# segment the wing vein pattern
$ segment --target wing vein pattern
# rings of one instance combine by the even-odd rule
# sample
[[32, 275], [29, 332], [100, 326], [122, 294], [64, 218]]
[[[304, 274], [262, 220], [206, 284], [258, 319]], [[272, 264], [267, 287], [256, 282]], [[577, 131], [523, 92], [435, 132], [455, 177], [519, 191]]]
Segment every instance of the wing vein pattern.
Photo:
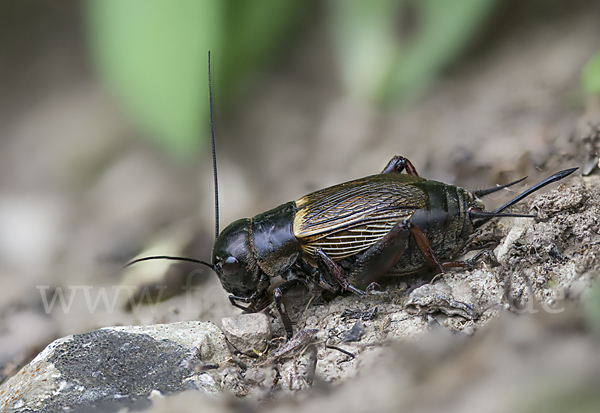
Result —
[[304, 252], [314, 260], [314, 249], [318, 247], [334, 260], [342, 259], [364, 251], [381, 239], [398, 221], [410, 218], [416, 209], [424, 207], [427, 202], [427, 197], [423, 190], [410, 184], [422, 181], [424, 179], [403, 174], [393, 174], [375, 175], [324, 189], [305, 196], [296, 201], [297, 210], [293, 227], [294, 234], [301, 244]]

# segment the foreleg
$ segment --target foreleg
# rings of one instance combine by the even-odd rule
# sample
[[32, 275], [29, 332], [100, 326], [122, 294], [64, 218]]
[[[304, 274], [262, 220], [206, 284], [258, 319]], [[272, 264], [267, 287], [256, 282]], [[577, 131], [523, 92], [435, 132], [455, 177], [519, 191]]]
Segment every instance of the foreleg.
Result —
[[273, 291], [273, 295], [276, 307], [280, 315], [283, 324], [286, 331], [286, 337], [289, 341], [293, 336], [293, 326], [288, 314], [284, 303], [282, 299], [284, 295], [289, 289], [294, 287], [298, 285], [305, 285], [301, 280], [296, 279], [294, 280], [287, 281], [276, 287]]

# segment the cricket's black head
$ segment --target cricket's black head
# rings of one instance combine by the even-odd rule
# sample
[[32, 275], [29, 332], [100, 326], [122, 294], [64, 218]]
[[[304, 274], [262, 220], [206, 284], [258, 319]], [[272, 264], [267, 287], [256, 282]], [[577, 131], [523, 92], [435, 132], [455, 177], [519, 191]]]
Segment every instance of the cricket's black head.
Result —
[[251, 232], [251, 223], [250, 219], [240, 219], [227, 226], [219, 235], [216, 240], [213, 248], [212, 257], [213, 268], [217, 274], [224, 289], [235, 296], [242, 297], [249, 297], [258, 290], [260, 279], [260, 271], [253, 253], [250, 238]]

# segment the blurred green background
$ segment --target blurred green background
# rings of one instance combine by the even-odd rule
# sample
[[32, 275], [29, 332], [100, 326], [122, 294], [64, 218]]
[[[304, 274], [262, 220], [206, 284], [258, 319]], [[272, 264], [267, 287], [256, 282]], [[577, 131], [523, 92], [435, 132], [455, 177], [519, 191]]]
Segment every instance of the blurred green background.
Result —
[[266, 64], [286, 45], [298, 26], [307, 3], [300, 1], [284, 1], [262, 0], [253, 1], [183, 0], [172, 1], [156, 0], [117, 0], [99, 1], [89, 0], [86, 5], [92, 53], [99, 72], [127, 112], [146, 136], [176, 156], [189, 156], [197, 149], [206, 129], [207, 114], [207, 51], [213, 51], [214, 88], [221, 100], [234, 91], [244, 77]]
[[[248, 77], [268, 65], [294, 43], [303, 22], [315, 4], [300, 0], [224, 0], [176, 0], [89, 0], [86, 4], [87, 24], [90, 36], [90, 46], [97, 69], [123, 107], [144, 135], [175, 156], [190, 156], [199, 148], [206, 131], [207, 112], [206, 61], [207, 51], [212, 49], [215, 88], [221, 102], [231, 98]], [[381, 105], [406, 101], [422, 93], [451, 62], [477, 37], [479, 28], [487, 22], [497, 0], [329, 0], [321, 3], [326, 13], [326, 25], [333, 47], [340, 81], [347, 96], [375, 105]], [[582, 77], [583, 88], [590, 93], [600, 93], [600, 52], [585, 67]]]
[[[198, 149], [206, 131], [207, 111], [207, 51], [212, 50], [216, 94], [220, 103], [235, 95], [235, 91], [252, 74], [268, 65], [294, 43], [304, 20], [315, 5], [302, 0], [206, 1], [184, 0], [91, 0], [86, 3], [87, 24], [90, 36], [90, 45], [96, 68], [125, 110], [147, 137], [175, 156], [188, 156]], [[408, 99], [422, 92], [473, 38], [494, 7], [495, 0], [376, 0], [367, 2], [360, 0], [329, 0], [320, 5], [325, 9], [327, 30], [332, 43], [343, 92], [352, 98], [374, 105], [383, 105]]]

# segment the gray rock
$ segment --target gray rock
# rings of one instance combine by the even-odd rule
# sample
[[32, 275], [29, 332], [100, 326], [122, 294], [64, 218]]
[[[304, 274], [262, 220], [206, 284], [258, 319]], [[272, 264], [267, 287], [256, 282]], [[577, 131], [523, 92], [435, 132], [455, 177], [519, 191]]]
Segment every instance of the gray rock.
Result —
[[239, 351], [248, 355], [254, 355], [255, 351], [262, 352], [266, 350], [267, 346], [267, 342], [271, 337], [271, 330], [268, 316], [262, 313], [252, 313], [250, 314], [242, 314], [232, 317], [226, 317], [222, 319], [222, 329], [230, 343]]
[[211, 322], [181, 322], [167, 325], [111, 327], [59, 339], [50, 344], [29, 364], [0, 388], [0, 411], [38, 411], [51, 412], [69, 409], [80, 411], [95, 409], [102, 411], [115, 411], [125, 408], [140, 409], [151, 404], [150, 394], [172, 394], [191, 389], [214, 394], [220, 390], [219, 385], [211, 375], [203, 370], [203, 366], [222, 363], [230, 357], [223, 333]]
[[408, 299], [405, 304], [405, 309], [409, 312], [415, 314], [432, 314], [437, 312], [441, 312], [449, 316], [460, 316], [470, 320], [478, 319], [478, 314], [472, 303], [472, 299], [469, 299], [470, 302], [455, 299], [455, 292], [445, 282], [437, 282], [434, 284], [426, 284], [416, 289], [410, 294]]

